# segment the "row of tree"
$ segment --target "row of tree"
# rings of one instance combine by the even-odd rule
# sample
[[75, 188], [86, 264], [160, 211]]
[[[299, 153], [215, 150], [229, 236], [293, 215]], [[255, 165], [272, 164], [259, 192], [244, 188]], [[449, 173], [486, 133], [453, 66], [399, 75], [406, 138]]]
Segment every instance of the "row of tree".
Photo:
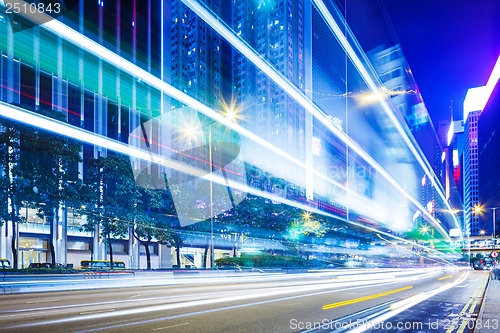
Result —
[[[21, 218], [19, 212], [20, 206], [28, 204], [37, 211], [50, 225], [49, 247], [53, 265], [56, 259], [54, 248], [56, 225], [60, 218], [59, 211], [72, 207], [89, 217], [82, 228], [87, 231], [99, 230], [100, 237], [105, 240], [112, 262], [113, 256], [112, 239], [125, 237], [129, 232], [146, 248], [147, 268], [151, 268], [150, 247], [153, 241], [176, 247], [177, 263], [180, 264], [180, 248], [182, 241], [179, 230], [171, 227], [178, 226], [175, 207], [169, 190], [158, 190], [154, 180], [147, 171], [134, 176], [129, 157], [108, 152], [97, 158], [82, 159], [83, 144], [58, 134], [0, 119], [0, 223], [11, 221], [14, 232]], [[247, 236], [272, 238], [280, 241], [287, 240], [291, 243], [310, 240], [328, 235], [333, 238], [342, 239], [356, 237], [344, 223], [321, 216], [313, 216], [298, 208], [276, 203], [261, 197], [247, 195], [245, 200], [228, 211], [213, 218], [215, 233], [236, 232]], [[51, 110], [36, 110], [46, 116], [64, 122], [64, 114]], [[206, 221], [191, 225], [185, 229], [208, 232], [211, 225]], [[14, 237], [12, 247], [15, 268], [17, 266], [17, 256]], [[80, 162], [84, 162], [84, 174], [80, 176], [78, 166]], [[215, 197], [212, 204], [216, 205], [224, 203]], [[369, 236], [361, 242], [368, 242]], [[358, 234], [364, 234], [360, 229]], [[209, 245], [207, 241], [206, 254]]]

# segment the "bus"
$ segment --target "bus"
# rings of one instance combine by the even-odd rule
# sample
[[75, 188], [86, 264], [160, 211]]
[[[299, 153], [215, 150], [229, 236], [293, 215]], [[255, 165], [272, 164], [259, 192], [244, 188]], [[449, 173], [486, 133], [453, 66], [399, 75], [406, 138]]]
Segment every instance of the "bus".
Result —
[[7, 259], [0, 259], [0, 269], [9, 268], [11, 268], [10, 261]]
[[[110, 269], [111, 267], [111, 261], [97, 260], [92, 260], [94, 261], [88, 260], [82, 260], [81, 263], [81, 268], [84, 269], [98, 268], [99, 269]], [[125, 263], [122, 261], [113, 261], [113, 268], [124, 269], [125, 269]]]

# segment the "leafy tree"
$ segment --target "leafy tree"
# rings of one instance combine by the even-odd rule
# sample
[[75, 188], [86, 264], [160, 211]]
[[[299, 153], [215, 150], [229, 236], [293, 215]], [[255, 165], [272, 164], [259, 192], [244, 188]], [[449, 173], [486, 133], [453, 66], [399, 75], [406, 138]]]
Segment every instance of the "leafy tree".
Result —
[[170, 246], [178, 244], [180, 246], [181, 241], [175, 236], [175, 233], [167, 229], [168, 225], [166, 218], [160, 214], [162, 209], [169, 211], [171, 206], [163, 206], [172, 202], [165, 198], [164, 190], [156, 190], [154, 175], [145, 171], [135, 177], [135, 184], [140, 184], [134, 193], [137, 194], [134, 205], [128, 220], [133, 221], [132, 228], [134, 237], [145, 247], [147, 263], [147, 270], [151, 269], [151, 257], [149, 248], [154, 238], [160, 244], [164, 244]]
[[83, 226], [84, 231], [99, 231], [100, 236], [104, 238], [109, 250], [111, 265], [113, 267], [113, 257], [112, 238], [123, 238], [127, 232], [129, 224], [126, 222], [130, 212], [137, 205], [138, 191], [135, 185], [130, 165], [130, 160], [124, 156], [108, 153], [108, 157], [99, 157], [88, 162], [87, 174], [85, 180], [85, 188], [86, 212], [88, 216], [87, 222]]
[[[1, 189], [0, 194], [0, 219], [4, 221], [10, 220], [12, 224], [12, 229], [15, 235], [19, 216], [19, 208], [23, 202], [30, 203], [37, 208], [41, 216], [46, 216], [50, 223], [50, 230], [49, 247], [51, 252], [52, 264], [55, 265], [55, 253], [53, 241], [55, 237], [54, 218], [58, 218], [59, 206], [72, 196], [66, 191], [71, 185], [70, 180], [77, 179], [77, 163], [80, 159], [81, 144], [50, 132], [6, 120], [0, 120], [0, 169], [4, 170], [0, 174]], [[63, 114], [57, 111], [49, 110], [42, 111], [38, 110], [39, 113], [60, 121], [65, 121]], [[12, 243], [12, 247], [14, 266], [17, 267], [17, 255], [14, 236]], [[9, 210], [7, 203], [8, 199], [12, 203]]]
[[[82, 145], [75, 141], [47, 131], [36, 128], [29, 128], [20, 132], [20, 143], [19, 176], [23, 179], [24, 191], [24, 200], [33, 201], [40, 215], [46, 217], [50, 224], [50, 232], [49, 245], [53, 267], [56, 263], [54, 244], [56, 230], [54, 221], [59, 221], [59, 207], [67, 202], [76, 202], [80, 192], [76, 189], [78, 185], [78, 164], [81, 160], [80, 154], [82, 149]], [[65, 121], [64, 115], [58, 111], [46, 110], [38, 112], [57, 120]]]
[[18, 217], [18, 208], [21, 203], [20, 186], [18, 179], [19, 171], [19, 145], [20, 132], [19, 128], [16, 124], [3, 119], [0, 123], [0, 220], [1, 224], [7, 221], [11, 221], [11, 229], [14, 235], [12, 239], [11, 246], [13, 257], [13, 267], [18, 267], [18, 258], [16, 246], [16, 230]]

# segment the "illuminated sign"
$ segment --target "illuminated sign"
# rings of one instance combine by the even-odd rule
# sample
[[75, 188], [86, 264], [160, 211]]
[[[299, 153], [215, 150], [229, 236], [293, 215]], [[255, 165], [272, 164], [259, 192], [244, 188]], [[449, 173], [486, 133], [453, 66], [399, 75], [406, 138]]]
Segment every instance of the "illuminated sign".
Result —
[[433, 213], [434, 209], [434, 203], [435, 202], [431, 201], [429, 202], [428, 202], [427, 206], [427, 210], [429, 214]]

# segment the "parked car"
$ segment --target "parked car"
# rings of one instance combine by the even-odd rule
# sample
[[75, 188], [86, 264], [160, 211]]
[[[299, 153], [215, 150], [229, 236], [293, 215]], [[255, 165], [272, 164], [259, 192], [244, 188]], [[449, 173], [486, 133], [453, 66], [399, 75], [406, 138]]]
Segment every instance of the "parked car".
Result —
[[29, 268], [50, 268], [53, 266], [49, 263], [30, 263]]
[[7, 259], [0, 259], [0, 269], [12, 268], [9, 260]]

